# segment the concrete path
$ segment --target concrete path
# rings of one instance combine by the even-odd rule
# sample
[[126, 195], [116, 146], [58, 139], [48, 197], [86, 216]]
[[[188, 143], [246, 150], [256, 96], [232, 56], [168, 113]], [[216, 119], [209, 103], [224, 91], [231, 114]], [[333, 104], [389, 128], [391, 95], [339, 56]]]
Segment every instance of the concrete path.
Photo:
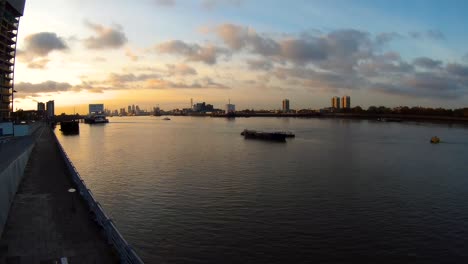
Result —
[[72, 181], [53, 138], [52, 131], [48, 128], [37, 130], [37, 141], [27, 165], [24, 177], [12, 204], [5, 229], [0, 241], [0, 264], [33, 263], [43, 264], [50, 263], [118, 263], [117, 255], [106, 242], [97, 224], [92, 221], [85, 205], [79, 198], [77, 193], [69, 194], [68, 189], [72, 187]]

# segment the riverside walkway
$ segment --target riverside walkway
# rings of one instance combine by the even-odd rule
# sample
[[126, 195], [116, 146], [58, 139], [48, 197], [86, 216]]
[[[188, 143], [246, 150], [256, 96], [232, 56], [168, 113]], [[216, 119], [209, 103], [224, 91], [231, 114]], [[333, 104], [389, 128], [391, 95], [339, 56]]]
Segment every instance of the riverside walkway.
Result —
[[54, 138], [53, 131], [47, 127], [43, 127], [36, 132], [36, 143], [26, 167], [24, 176], [10, 209], [6, 225], [0, 241], [0, 264], [35, 263], [39, 264], [58, 263], [119, 263], [117, 255], [105, 239], [100, 228], [91, 218], [88, 209], [77, 193], [68, 193], [69, 188], [73, 188], [73, 184], [65, 163], [60, 153]]

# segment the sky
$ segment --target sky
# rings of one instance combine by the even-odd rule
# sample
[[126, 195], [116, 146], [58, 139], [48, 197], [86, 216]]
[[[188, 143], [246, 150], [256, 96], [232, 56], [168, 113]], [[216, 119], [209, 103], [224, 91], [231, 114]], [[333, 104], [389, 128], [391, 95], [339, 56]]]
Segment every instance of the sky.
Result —
[[468, 32], [467, 1], [432, 1], [328, 0], [324, 1], [304, 0], [281, 1], [277, 0], [100, 0], [26, 0], [24, 15], [20, 21], [15, 72], [15, 109], [35, 109], [38, 102], [55, 100], [56, 112], [85, 112], [89, 103], [104, 103], [106, 108], [113, 110], [134, 104], [149, 110], [156, 105], [166, 110], [190, 107], [190, 100], [210, 103], [221, 109], [230, 100], [239, 109], [279, 109], [283, 99], [288, 98], [292, 109], [316, 109], [330, 106], [330, 97], [350, 95], [352, 106], [413, 106], [459, 108], [468, 106]]

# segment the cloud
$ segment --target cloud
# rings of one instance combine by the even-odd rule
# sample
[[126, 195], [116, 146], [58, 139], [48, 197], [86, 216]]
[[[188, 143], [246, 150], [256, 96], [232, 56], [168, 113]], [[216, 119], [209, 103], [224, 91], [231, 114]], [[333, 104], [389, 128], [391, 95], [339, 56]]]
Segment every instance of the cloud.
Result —
[[313, 78], [317, 73], [315, 70], [307, 68], [299, 67], [294, 67], [290, 68], [284, 67], [278, 67], [272, 71], [272, 74], [279, 79], [283, 79], [284, 80], [290, 78], [297, 78], [306, 79]]
[[176, 3], [176, 1], [174, 0], [155, 0], [155, 3], [160, 6], [174, 6]]
[[126, 74], [110, 73], [108, 77], [105, 81], [99, 83], [102, 84], [110, 84], [115, 89], [127, 88], [128, 84], [134, 83], [147, 80], [150, 79], [158, 78], [161, 76], [158, 74], [144, 74], [136, 75], [132, 73]]
[[[203, 89], [229, 89], [229, 87], [217, 82], [210, 78], [206, 77], [195, 80], [190, 83], [187, 83], [182, 80], [174, 81], [162, 78], [160, 74], [156, 73], [146, 73], [137, 75], [132, 73], [125, 74], [111, 73], [108, 78], [102, 81], [88, 82], [87, 81], [88, 87], [81, 87], [88, 90], [98, 85], [106, 87], [106, 85], [111, 86], [107, 88], [102, 88], [105, 90], [112, 89], [116, 90], [127, 89], [182, 89], [192, 89], [196, 88]], [[197, 74], [196, 70], [189, 66], [184, 64], [180, 64], [176, 65], [168, 64], [166, 73], [168, 77], [175, 76], [192, 76]]]
[[430, 30], [426, 32], [427, 37], [431, 38], [432, 39], [441, 40], [445, 39], [445, 36], [441, 31], [437, 30]]
[[459, 77], [463, 77], [468, 78], [468, 65], [464, 65], [455, 63], [449, 63], [451, 64], [447, 64], [446, 67], [447, 72], [451, 74]]
[[180, 40], [173, 40], [161, 43], [156, 46], [156, 50], [160, 53], [164, 53], [182, 56], [188, 61], [192, 61], [203, 62], [211, 65], [216, 64], [217, 60], [219, 56], [229, 54], [226, 50], [218, 47], [211, 44], [207, 44], [203, 46], [196, 44], [189, 44], [184, 42]]
[[239, 7], [245, 1], [241, 0], [203, 0], [201, 1], [202, 7], [203, 7], [207, 9], [212, 9], [219, 6], [224, 5]]
[[27, 67], [33, 69], [45, 69], [47, 65], [50, 60], [46, 58], [42, 58], [34, 60], [29, 63], [28, 63]]
[[463, 55], [461, 59], [463, 60], [461, 61], [468, 62], [468, 53], [464, 55]]
[[41, 93], [60, 92], [65, 92], [71, 90], [73, 86], [71, 84], [64, 82], [56, 82], [51, 80], [40, 83], [34, 84], [27, 82], [22, 82], [15, 84], [15, 89], [17, 92], [14, 97], [23, 98], [30, 96], [33, 96]]
[[169, 76], [173, 76], [178, 75], [178, 76], [195, 75], [197, 74], [197, 71], [193, 68], [188, 65], [184, 64], [176, 64], [178, 65], [171, 64], [167, 64], [167, 71]]
[[[268, 82], [273, 75], [283, 85], [303, 87], [315, 91], [324, 91], [333, 92], [343, 89], [357, 89], [376, 90], [390, 94], [404, 95], [412, 97], [417, 96], [423, 98], [448, 99], [468, 93], [468, 66], [452, 63], [444, 66], [442, 61], [426, 57], [419, 57], [410, 62], [404, 60], [397, 52], [385, 50], [388, 43], [405, 36], [396, 32], [386, 32], [373, 35], [368, 32], [352, 29], [341, 29], [323, 33], [291, 35], [272, 37], [260, 34], [251, 28], [232, 24], [223, 24], [207, 31], [214, 34], [234, 53], [245, 53], [259, 57], [245, 60], [250, 70], [263, 70], [268, 72], [262, 76], [264, 82]], [[424, 32], [410, 32], [411, 38], [440, 39], [445, 38], [442, 32], [435, 30], [429, 30]], [[283, 67], [278, 67], [278, 63], [282, 63]]]
[[416, 98], [423, 98], [444, 99], [449, 100], [458, 98], [467, 93], [467, 84], [459, 82], [459, 81], [448, 76], [430, 73], [418, 73], [402, 79], [394, 83], [378, 83], [374, 84], [375, 90], [388, 94], [406, 96]]
[[100, 56], [94, 58], [95, 63], [96, 62], [105, 62], [108, 60], [106, 58], [102, 57], [98, 57]]
[[375, 77], [379, 76], [381, 77], [390, 76], [394, 76], [400, 74], [409, 74], [414, 72], [414, 65], [406, 62], [402, 60], [399, 54], [395, 52], [388, 52], [381, 55], [375, 55], [365, 60], [361, 60], [356, 68], [357, 72], [362, 75], [368, 77]]
[[248, 44], [249, 38], [249, 31], [247, 27], [238, 26], [233, 24], [223, 24], [221, 25], [215, 29], [215, 31], [218, 35], [231, 49], [235, 50], [239, 50]]
[[237, 51], [246, 48], [252, 52], [258, 54], [266, 56], [272, 56], [277, 55], [280, 51], [280, 44], [274, 40], [270, 38], [262, 36], [256, 33], [255, 30], [251, 29], [250, 28], [232, 24], [223, 24], [207, 32], [215, 32], [231, 50]]
[[414, 65], [423, 68], [428, 69], [432, 69], [437, 68], [442, 66], [443, 62], [439, 60], [434, 60], [430, 58], [426, 57], [419, 57], [415, 59], [414, 58], [413, 63]]
[[396, 39], [400, 39], [404, 37], [400, 34], [395, 32], [384, 32], [376, 35], [375, 39], [375, 43], [380, 46], [383, 45], [387, 44]]
[[81, 84], [73, 86], [74, 87], [70, 90], [77, 92], [84, 90], [88, 91], [86, 92], [97, 93], [102, 93], [106, 90], [110, 90], [113, 88], [106, 86], [102, 86], [94, 84], [93, 82], [83, 81]]
[[208, 77], [206, 77], [201, 79], [200, 80], [202, 87], [208, 88], [221, 89], [229, 89], [231, 88], [220, 83], [213, 81], [214, 80]]
[[86, 90], [87, 92], [96, 93], [102, 93], [107, 90], [117, 90], [112, 87], [101, 85], [94, 82], [87, 82], [83, 81], [81, 84], [75, 85], [65, 82], [57, 82], [49, 80], [44, 82], [35, 84], [27, 82], [21, 82], [15, 85], [15, 89], [18, 93], [15, 93], [15, 98], [30, 98], [30, 99], [50, 93], [55, 94], [65, 92], [78, 92]]
[[47, 65], [50, 60], [47, 58], [50, 53], [56, 51], [64, 51], [68, 49], [68, 47], [64, 39], [60, 37], [55, 33], [51, 32], [41, 32], [26, 36], [24, 39], [25, 44], [23, 49], [17, 51], [17, 56], [20, 61], [24, 61], [28, 62], [27, 67], [34, 69], [45, 69]]
[[150, 79], [146, 81], [143, 87], [147, 89], [230, 89], [229, 87], [215, 82], [210, 78], [206, 77], [195, 81], [191, 83], [185, 83], [181, 81], [177, 82], [161, 79]]
[[56, 33], [50, 32], [42, 32], [29, 35], [24, 38], [25, 44], [25, 48], [20, 51], [18, 55], [30, 57], [34, 57], [36, 56], [41, 57], [45, 57], [53, 51], [62, 51], [68, 49], [66, 42], [60, 37], [58, 37]]
[[89, 49], [114, 49], [122, 47], [128, 40], [123, 31], [122, 27], [119, 25], [115, 25], [112, 27], [106, 27], [102, 25], [92, 23], [88, 21], [85, 21], [85, 25], [96, 33], [96, 36], [92, 36], [84, 40], [85, 46]]
[[[209, 10], [222, 6], [229, 6], [240, 7], [241, 5], [244, 1], [242, 0], [197, 0], [204, 9]], [[155, 4], [159, 6], [168, 7], [172, 7], [176, 5], [178, 1], [174, 0], [154, 0]]]
[[[240, 83], [253, 89], [257, 87], [281, 87], [284, 91], [301, 89], [313, 92], [339, 92], [344, 89], [349, 90], [362, 90], [366, 92], [378, 91], [383, 93], [417, 98], [446, 99], [458, 98], [468, 93], [468, 65], [461, 63], [448, 63], [429, 57], [420, 57], [409, 60], [402, 58], [398, 52], [390, 50], [387, 44], [404, 36], [396, 32], [372, 33], [354, 29], [342, 29], [302, 34], [261, 33], [250, 27], [232, 24], [223, 24], [208, 29], [204, 32], [211, 35], [205, 43], [192, 43], [179, 40], [171, 40], [154, 45], [154, 49], [157, 53], [181, 57], [182, 63], [167, 64], [162, 68], [148, 67], [125, 71], [121, 73], [112, 73], [102, 80], [87, 80], [78, 85], [68, 87], [64, 91], [75, 91], [86, 90], [90, 92], [103, 92], [107, 90], [140, 89], [231, 89], [225, 83], [229, 79], [229, 83]], [[212, 67], [235, 55], [259, 78], [254, 82], [235, 78], [226, 78], [224, 73], [202, 78], [194, 67], [186, 63], [190, 61], [204, 63]], [[436, 31], [419, 33], [424, 38], [441, 38]], [[139, 59], [131, 50], [127, 48], [126, 55], [131, 59]], [[43, 67], [48, 61], [36, 61], [35, 67]], [[246, 74], [245, 78], [253, 77]], [[230, 70], [232, 65], [226, 65]]]
[[280, 47], [281, 45], [281, 56], [288, 60], [298, 63], [302, 64], [313, 61], [324, 60], [328, 57], [326, 41], [319, 39], [308, 40], [302, 39], [288, 39], [281, 41]]
[[266, 57], [278, 61], [288, 61], [297, 64], [304, 65], [310, 63], [322, 63], [321, 67], [328, 68], [341, 68], [341, 71], [350, 71], [357, 60], [364, 58], [370, 55], [374, 48], [374, 44], [370, 37], [370, 33], [351, 29], [336, 30], [322, 35], [303, 34], [298, 37], [290, 37], [278, 40], [264, 35], [258, 34], [254, 29], [242, 26], [231, 24], [223, 24], [207, 32], [213, 32], [234, 52], [244, 50], [250, 53]]
[[271, 70], [273, 67], [273, 63], [270, 61], [272, 60], [262, 59], [248, 59], [246, 61], [250, 70]]
[[445, 36], [441, 31], [437, 30], [429, 30], [425, 31], [412, 31], [407, 34], [412, 38], [417, 39], [424, 39], [441, 40], [445, 39]]
[[129, 58], [133, 61], [138, 61], [139, 57], [139, 56], [136, 55], [131, 49], [127, 48], [125, 51], [125, 56], [127, 56]]

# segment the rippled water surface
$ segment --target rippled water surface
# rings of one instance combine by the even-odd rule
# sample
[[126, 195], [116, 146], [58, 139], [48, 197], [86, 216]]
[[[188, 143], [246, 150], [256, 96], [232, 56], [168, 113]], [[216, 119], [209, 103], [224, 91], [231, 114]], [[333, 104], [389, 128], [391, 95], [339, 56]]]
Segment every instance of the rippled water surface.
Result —
[[[419, 260], [436, 263], [445, 261], [462, 263], [468, 261], [468, 127], [441, 124], [395, 123], [331, 119], [264, 118], [244, 118], [230, 119], [194, 117], [171, 117], [170, 122], [158, 117], [114, 117], [105, 125], [80, 124], [80, 136], [64, 136], [56, 129], [59, 139], [87, 184], [126, 238], [147, 263], [268, 263], [359, 262], [406, 261]], [[294, 131], [297, 137], [284, 143], [245, 140], [239, 133], [245, 128]], [[432, 135], [438, 135], [443, 142], [437, 145], [428, 144]]]

